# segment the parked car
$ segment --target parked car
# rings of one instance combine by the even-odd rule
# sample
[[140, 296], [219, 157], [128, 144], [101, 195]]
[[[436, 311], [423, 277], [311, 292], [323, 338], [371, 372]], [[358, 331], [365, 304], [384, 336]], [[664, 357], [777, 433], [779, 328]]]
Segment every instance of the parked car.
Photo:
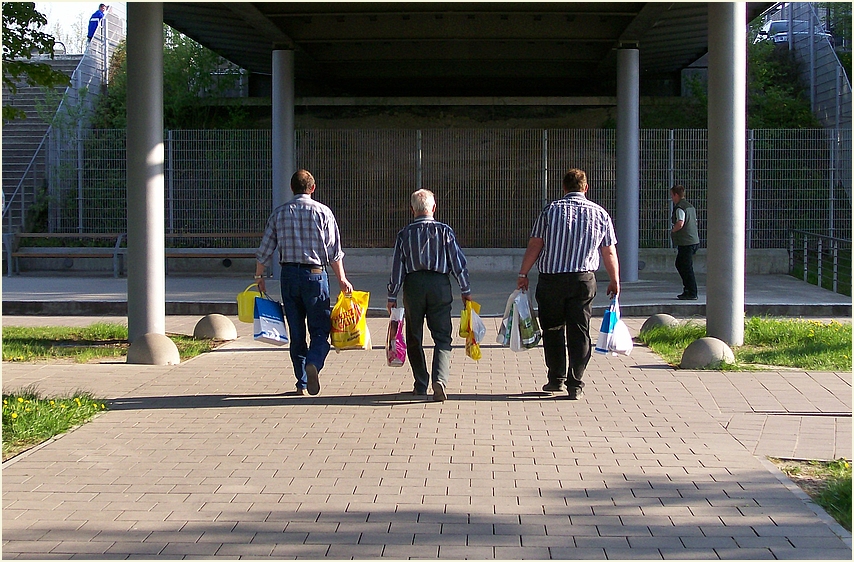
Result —
[[[789, 20], [777, 20], [766, 22], [760, 29], [754, 41], [755, 44], [760, 41], [769, 40], [776, 44], [787, 43], [789, 39], [788, 29], [789, 25]], [[793, 36], [796, 38], [809, 35], [809, 22], [802, 20], [793, 20]], [[817, 38], [825, 38], [833, 45], [833, 38], [831, 34], [826, 32], [821, 26], [816, 25], [814, 29], [814, 36]]]

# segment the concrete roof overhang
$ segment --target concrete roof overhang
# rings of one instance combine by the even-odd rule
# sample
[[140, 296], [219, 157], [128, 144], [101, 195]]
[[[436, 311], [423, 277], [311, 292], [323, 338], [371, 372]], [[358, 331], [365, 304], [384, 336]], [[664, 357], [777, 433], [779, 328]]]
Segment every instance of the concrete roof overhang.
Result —
[[[616, 91], [616, 51], [621, 47], [639, 48], [641, 89], [646, 81], [678, 80], [679, 72], [707, 52], [708, 3], [692, 2], [413, 2], [393, 3], [329, 2], [164, 2], [164, 22], [254, 74], [270, 75], [273, 49], [293, 49], [295, 53], [295, 84], [297, 96], [613, 96]], [[748, 22], [772, 5], [769, 1], [746, 3]]]

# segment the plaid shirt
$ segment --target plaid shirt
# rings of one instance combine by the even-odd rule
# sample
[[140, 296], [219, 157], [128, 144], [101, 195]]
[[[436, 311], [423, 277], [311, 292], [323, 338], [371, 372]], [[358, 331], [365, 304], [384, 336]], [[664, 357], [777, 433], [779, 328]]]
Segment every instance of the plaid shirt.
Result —
[[338, 225], [332, 211], [326, 206], [314, 200], [308, 194], [300, 194], [276, 209], [268, 220], [265, 232], [256, 255], [257, 261], [269, 266], [274, 253], [278, 249], [278, 263], [298, 263], [324, 266], [343, 259], [344, 253], [341, 247]]

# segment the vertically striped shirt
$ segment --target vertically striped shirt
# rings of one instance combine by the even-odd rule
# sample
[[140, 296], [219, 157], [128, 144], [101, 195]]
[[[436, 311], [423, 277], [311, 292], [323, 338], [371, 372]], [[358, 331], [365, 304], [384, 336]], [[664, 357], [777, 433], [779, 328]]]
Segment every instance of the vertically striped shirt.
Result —
[[561, 199], [551, 203], [543, 210], [534, 225], [531, 236], [544, 239], [544, 247], [537, 261], [538, 272], [547, 274], [573, 272], [597, 271], [600, 259], [599, 247], [616, 245], [617, 241], [612, 221], [605, 209], [588, 200], [582, 192], [570, 192]]
[[338, 225], [332, 211], [326, 206], [314, 200], [307, 194], [299, 194], [286, 203], [278, 207], [269, 218], [260, 246], [256, 253], [256, 257], [259, 262], [268, 265], [277, 249], [279, 263], [295, 263], [323, 265], [342, 260], [344, 253], [341, 247]]
[[395, 243], [390, 281], [388, 285], [388, 300], [395, 302], [406, 275], [418, 271], [432, 271], [445, 274], [452, 274], [460, 285], [462, 295], [471, 293], [465, 256], [458, 244], [453, 230], [447, 225], [436, 220], [430, 216], [420, 216], [398, 233]]

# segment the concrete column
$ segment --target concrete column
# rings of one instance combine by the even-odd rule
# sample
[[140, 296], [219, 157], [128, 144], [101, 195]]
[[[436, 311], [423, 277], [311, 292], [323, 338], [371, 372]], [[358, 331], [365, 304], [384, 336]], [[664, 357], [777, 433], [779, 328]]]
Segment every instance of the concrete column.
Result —
[[708, 148], [707, 277], [707, 334], [733, 346], [742, 346], [744, 335], [745, 188], [746, 74], [746, 5], [742, 3], [725, 3], [709, 2]]
[[272, 56], [272, 203], [274, 209], [291, 198], [290, 179], [295, 170], [295, 131], [294, 108], [295, 97], [294, 76], [294, 52], [290, 50], [274, 50]]
[[617, 53], [617, 99], [616, 158], [617, 206], [615, 222], [621, 281], [628, 282], [638, 281], [639, 212], [639, 49], [620, 49]]
[[164, 239], [164, 157], [163, 134], [163, 3], [129, 2], [127, 6], [128, 14], [127, 49], [127, 136], [128, 318], [129, 342], [147, 333], [165, 334], [165, 262]]

